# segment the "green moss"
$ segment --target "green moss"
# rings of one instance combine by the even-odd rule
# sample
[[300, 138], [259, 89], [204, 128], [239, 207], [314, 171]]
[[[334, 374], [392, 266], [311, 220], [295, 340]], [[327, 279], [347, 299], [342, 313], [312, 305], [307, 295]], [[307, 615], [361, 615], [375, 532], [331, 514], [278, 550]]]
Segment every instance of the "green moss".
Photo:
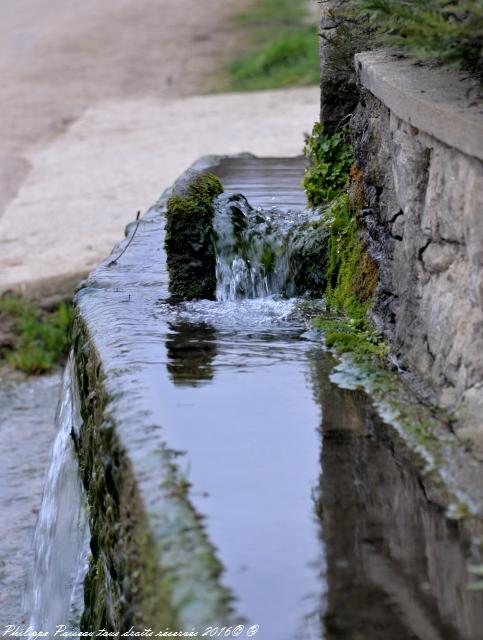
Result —
[[9, 295], [0, 298], [0, 365], [7, 364], [16, 369], [29, 374], [39, 374], [44, 373], [63, 363], [70, 345], [70, 334], [72, 322], [72, 306], [62, 303], [52, 310], [46, 310], [36, 306], [30, 301], [25, 298]]
[[369, 320], [368, 315], [378, 278], [378, 267], [370, 257], [359, 229], [356, 212], [349, 204], [349, 197], [345, 194], [336, 199], [328, 212], [327, 222], [328, 240], [325, 299], [327, 308], [327, 315], [314, 320], [315, 327], [323, 330], [326, 343], [329, 348], [333, 348], [338, 353], [352, 352], [357, 358], [368, 357], [382, 362], [388, 354], [388, 348], [382, 340], [374, 331]]
[[369, 358], [378, 362], [384, 362], [388, 353], [388, 347], [374, 332], [368, 329], [364, 330], [359, 329], [353, 321], [317, 316], [312, 320], [314, 328], [323, 331], [325, 342], [328, 348], [332, 349], [339, 354], [350, 352], [357, 361]]
[[214, 198], [223, 192], [223, 186], [216, 176], [209, 174], [202, 174], [197, 176], [188, 184], [183, 193], [172, 196], [167, 203], [165, 244], [170, 281], [169, 289], [175, 299], [193, 299], [202, 298], [213, 299], [216, 291], [215, 268], [215, 252], [213, 240], [213, 217], [214, 213], [213, 202]]
[[[81, 623], [82, 632], [103, 628], [123, 633], [133, 626], [139, 631], [145, 628], [179, 630], [190, 620], [208, 624], [216, 620], [232, 621], [231, 593], [219, 583], [222, 567], [203, 527], [201, 516], [196, 512], [189, 499], [189, 481], [177, 463], [178, 453], [167, 449], [161, 442], [138, 453], [138, 436], [133, 440], [123, 432], [139, 429], [141, 424], [120, 425], [110, 411], [113, 396], [108, 393], [99, 358], [85, 323], [79, 317], [75, 327], [75, 356], [81, 403], [82, 426], [75, 443], [89, 506], [89, 521], [91, 537], [91, 554], [85, 585], [85, 608]], [[145, 475], [151, 475], [158, 492], [156, 501], [147, 504], [138, 485], [145, 480]]]
[[290, 246], [288, 253], [289, 257], [289, 268], [297, 291], [313, 298], [321, 298], [326, 288], [326, 276], [327, 242], [328, 235], [323, 215], [320, 220], [309, 222], [294, 226], [288, 236], [287, 241]]
[[266, 244], [263, 249], [261, 261], [265, 271], [265, 274], [268, 275], [272, 272], [275, 262], [276, 257], [274, 252], [272, 248], [269, 244]]
[[356, 212], [362, 206], [364, 197], [362, 172], [352, 161], [352, 153], [345, 132], [326, 135], [323, 125], [316, 123], [311, 137], [306, 140], [305, 154], [312, 163], [305, 175], [304, 184], [309, 202], [315, 206], [332, 200], [322, 213], [326, 238], [324, 243], [325, 285], [323, 292], [327, 308], [327, 316], [316, 321], [317, 328], [323, 329], [327, 345], [339, 353], [352, 352], [358, 357], [365, 356], [382, 359], [387, 355], [387, 347], [374, 332], [368, 317], [378, 279], [378, 266], [369, 255]]
[[367, 313], [371, 305], [374, 292], [378, 279], [378, 268], [375, 262], [370, 258], [358, 223], [356, 210], [350, 206], [348, 195], [343, 194], [334, 201], [329, 212], [327, 225], [329, 230], [327, 270], [327, 287], [325, 293], [327, 305], [330, 310], [343, 311], [352, 320], [356, 327], [365, 330], [370, 329]]
[[271, 89], [280, 87], [319, 84], [319, 51], [316, 24], [307, 20], [307, 4], [305, 0], [256, 0], [249, 8], [235, 17], [235, 21], [246, 29], [245, 51], [239, 55], [228, 65], [226, 77], [221, 84], [221, 89], [238, 91]]

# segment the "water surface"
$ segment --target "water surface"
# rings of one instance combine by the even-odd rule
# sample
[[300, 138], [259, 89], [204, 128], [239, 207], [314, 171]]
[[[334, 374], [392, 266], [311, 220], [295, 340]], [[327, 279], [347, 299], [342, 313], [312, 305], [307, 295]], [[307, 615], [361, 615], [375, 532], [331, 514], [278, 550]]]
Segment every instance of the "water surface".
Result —
[[[469, 563], [482, 562], [465, 526], [449, 519], [428, 499], [408, 451], [391, 428], [380, 421], [364, 393], [340, 389], [328, 380], [334, 361], [318, 341], [310, 340], [295, 301], [273, 295], [251, 300], [236, 299], [169, 305], [163, 250], [163, 202], [145, 217], [132, 244], [116, 266], [100, 265], [77, 299], [107, 373], [105, 382], [108, 393], [117, 400], [108, 408], [115, 418], [123, 445], [128, 447], [147, 510], [155, 513], [157, 478], [147, 457], [159, 444], [181, 452], [176, 461], [191, 484], [190, 496], [226, 570], [221, 579], [234, 595], [236, 612], [250, 624], [259, 624], [261, 640], [414, 640], [478, 640], [483, 623], [483, 594], [467, 591]], [[244, 195], [256, 206], [303, 207], [299, 191], [302, 161], [279, 162], [248, 159], [214, 166], [233, 192], [241, 170]], [[279, 185], [283, 197], [280, 203], [267, 201], [270, 193], [276, 194]]]

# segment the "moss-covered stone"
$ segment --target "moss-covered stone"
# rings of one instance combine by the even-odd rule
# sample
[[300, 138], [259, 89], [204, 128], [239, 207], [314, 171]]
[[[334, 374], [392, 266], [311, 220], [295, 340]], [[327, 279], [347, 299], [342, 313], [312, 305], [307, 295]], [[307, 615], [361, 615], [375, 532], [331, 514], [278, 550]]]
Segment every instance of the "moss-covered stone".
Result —
[[[330, 193], [335, 197], [322, 213], [324, 235], [317, 244], [319, 249], [311, 258], [317, 266], [323, 265], [324, 276], [319, 284], [327, 305], [327, 314], [315, 321], [316, 327], [324, 331], [326, 344], [340, 353], [351, 352], [358, 357], [384, 358], [387, 354], [387, 347], [373, 329], [368, 317], [379, 276], [378, 265], [369, 254], [358, 217], [358, 211], [364, 203], [364, 183], [362, 170], [355, 164], [348, 165], [351, 155], [345, 148], [346, 143], [341, 134], [329, 136], [316, 124], [313, 137], [306, 143], [324, 153], [333, 148], [341, 155], [342, 161], [336, 153], [321, 174], [311, 174], [321, 161], [317, 154], [309, 155], [313, 165], [306, 175], [312, 175], [315, 184], [308, 183], [307, 178], [304, 183], [309, 199], [315, 203], [314, 194], [325, 194], [327, 190], [327, 177], [335, 173], [338, 180]], [[310, 274], [303, 272], [303, 279], [310, 279]], [[338, 157], [337, 166], [332, 166]], [[304, 256], [303, 265], [311, 261], [306, 261]], [[329, 180], [329, 188], [333, 181]]]
[[387, 346], [380, 338], [377, 334], [369, 329], [362, 330], [351, 320], [322, 316], [316, 316], [312, 321], [314, 328], [322, 331], [326, 345], [330, 349], [334, 351], [338, 354], [351, 353], [355, 361], [362, 362], [369, 360], [379, 364], [384, 364], [389, 351]]
[[214, 299], [216, 290], [215, 263], [215, 251], [213, 239], [213, 217], [214, 213], [213, 202], [214, 198], [223, 192], [223, 187], [219, 179], [211, 174], [196, 174], [176, 186], [172, 197], [168, 200], [166, 218], [166, 230], [165, 245], [169, 277], [169, 289], [174, 299], [181, 300], [200, 299], [198, 298]]
[[364, 239], [357, 220], [357, 210], [350, 206], [348, 195], [344, 194], [336, 199], [331, 207], [328, 222], [329, 237], [328, 242], [327, 277], [326, 299], [329, 309], [342, 311], [363, 330], [370, 329], [368, 314], [378, 279], [378, 269], [377, 265], [368, 253]]
[[295, 228], [289, 236], [290, 249], [289, 254], [289, 267], [296, 294], [317, 298], [322, 297], [327, 284], [326, 274], [328, 234], [322, 217], [320, 220], [305, 223]]

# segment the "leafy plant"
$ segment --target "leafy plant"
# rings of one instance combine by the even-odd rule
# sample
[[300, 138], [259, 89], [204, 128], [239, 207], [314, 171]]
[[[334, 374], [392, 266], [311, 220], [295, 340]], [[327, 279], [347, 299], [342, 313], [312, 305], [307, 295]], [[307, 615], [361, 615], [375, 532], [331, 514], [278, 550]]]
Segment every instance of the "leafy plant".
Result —
[[405, 0], [352, 0], [352, 9], [355, 14], [366, 19], [375, 36], [376, 42], [396, 48], [408, 53], [411, 58], [421, 61], [434, 61], [445, 64], [454, 64], [477, 73], [481, 77], [483, 72], [483, 3], [479, 0]]
[[306, 137], [304, 150], [304, 154], [309, 160], [311, 164], [305, 173], [303, 184], [310, 205], [317, 206], [324, 204], [337, 197], [347, 184], [349, 177], [349, 171], [353, 160], [351, 147], [347, 139], [347, 131], [340, 131], [328, 136], [322, 123], [315, 123], [311, 135]]

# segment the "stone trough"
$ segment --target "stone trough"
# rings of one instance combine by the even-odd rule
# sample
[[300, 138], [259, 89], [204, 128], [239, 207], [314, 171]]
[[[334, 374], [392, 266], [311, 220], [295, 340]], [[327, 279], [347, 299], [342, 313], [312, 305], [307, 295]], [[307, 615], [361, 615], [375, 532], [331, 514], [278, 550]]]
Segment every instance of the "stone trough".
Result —
[[[482, 562], [473, 534], [480, 529], [479, 520], [448, 521], [444, 510], [453, 495], [416, 471], [413, 456], [397, 432], [383, 424], [363, 392], [342, 390], [328, 380], [336, 361], [308, 333], [291, 302], [271, 298], [223, 307], [216, 301], [170, 306], [164, 243], [164, 215], [170, 189], [142, 219], [128, 226], [125, 239], [79, 288], [75, 300], [77, 312], [74, 355], [83, 424], [74, 440], [87, 499], [91, 536], [89, 565], [85, 582], [85, 607], [80, 627], [84, 630], [176, 629], [204, 631], [207, 627], [237, 629], [244, 638], [250, 629], [264, 640], [292, 640], [300, 630], [314, 640], [329, 631], [365, 630], [373, 640], [383, 639], [376, 629], [391, 629], [393, 636], [475, 640], [481, 627], [482, 593], [466, 591], [468, 563]], [[253, 207], [301, 210], [306, 206], [301, 184], [304, 159], [263, 159], [247, 156], [203, 158], [192, 168], [217, 174], [228, 193], [242, 192]], [[352, 605], [350, 621], [340, 616], [349, 596], [356, 602], [372, 593], [371, 614], [364, 618]], [[386, 626], [372, 627], [372, 620], [386, 620]], [[395, 519], [394, 500], [401, 506]]]

